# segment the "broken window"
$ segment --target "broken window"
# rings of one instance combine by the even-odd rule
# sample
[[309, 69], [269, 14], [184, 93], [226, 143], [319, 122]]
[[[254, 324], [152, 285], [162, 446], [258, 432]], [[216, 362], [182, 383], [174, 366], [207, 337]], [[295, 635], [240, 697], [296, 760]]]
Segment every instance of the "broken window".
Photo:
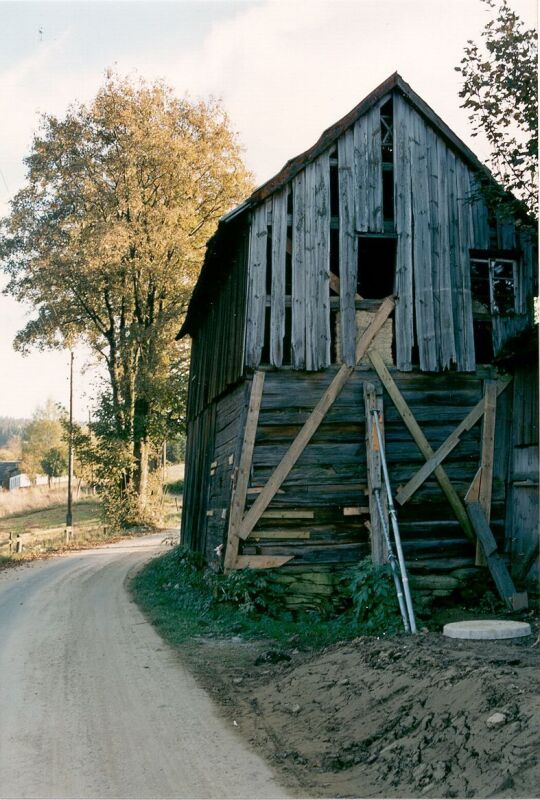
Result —
[[471, 269], [471, 287], [473, 306], [473, 323], [476, 361], [480, 363], [491, 363], [493, 359], [492, 322], [493, 315], [503, 316], [513, 314], [516, 309], [516, 290], [517, 254], [512, 251], [487, 250], [489, 251], [471, 251], [470, 265]]
[[357, 293], [364, 299], [382, 299], [394, 293], [394, 287], [396, 252], [396, 237], [374, 236], [359, 236], [358, 247], [358, 266]]
[[515, 312], [517, 262], [515, 258], [488, 255], [479, 253], [475, 251], [471, 258], [471, 286], [473, 301], [473, 313], [488, 313], [502, 315], [510, 314]]

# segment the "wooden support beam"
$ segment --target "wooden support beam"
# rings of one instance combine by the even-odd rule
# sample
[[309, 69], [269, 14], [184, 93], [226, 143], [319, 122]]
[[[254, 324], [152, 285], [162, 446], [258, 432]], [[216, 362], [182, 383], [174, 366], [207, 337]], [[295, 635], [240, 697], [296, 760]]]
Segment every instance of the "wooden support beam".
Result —
[[[319, 401], [265, 486], [264, 491], [260, 494], [243, 520], [239, 532], [240, 538], [245, 539], [253, 529], [309, 442], [345, 385], [355, 368], [342, 365]], [[394, 308], [394, 302], [392, 297], [388, 297], [383, 302], [368, 327], [359, 340], [356, 350], [356, 365], [366, 352]]]
[[482, 547], [491, 574], [501, 597], [511, 610], [519, 610], [528, 607], [527, 592], [517, 593], [505, 563], [497, 551], [497, 545], [482, 507], [479, 502], [470, 502], [468, 506], [468, 513], [474, 530]]
[[236, 480], [232, 495], [227, 538], [227, 544], [224, 561], [224, 572], [234, 568], [238, 557], [239, 541], [238, 533], [245, 507], [248, 486], [260, 408], [264, 385], [265, 375], [264, 371], [256, 371], [253, 378], [240, 460], [237, 473]]
[[261, 519], [314, 519], [315, 515], [313, 511], [300, 509], [278, 509], [276, 510], [271, 510], [267, 511], [261, 515]]
[[[421, 453], [428, 460], [434, 457], [434, 452], [395, 383], [381, 357], [376, 351], [370, 351], [368, 355], [374, 368], [392, 400]], [[439, 465], [433, 470], [438, 482], [463, 530], [469, 539], [475, 542], [475, 536], [466, 509], [450, 481], [443, 467]]]
[[294, 557], [292, 556], [279, 556], [243, 555], [237, 557], [235, 567], [238, 569], [248, 568], [255, 569], [266, 569], [279, 567], [291, 561]]
[[[382, 565], [389, 559], [383, 531], [383, 525], [380, 518], [376, 500], [373, 491], [382, 489], [382, 472], [379, 442], [371, 411], [376, 410], [381, 431], [384, 437], [383, 406], [382, 389], [371, 383], [364, 383], [364, 392], [367, 468], [369, 499], [371, 556], [374, 564]], [[381, 492], [380, 497], [381, 505], [388, 527], [388, 516], [386, 492]]]
[[246, 542], [253, 540], [257, 541], [263, 539], [286, 539], [295, 540], [299, 539], [306, 540], [310, 538], [310, 531], [303, 529], [283, 528], [285, 529], [277, 529], [252, 531]]
[[[410, 480], [396, 493], [396, 500], [403, 506], [432, 473], [459, 443], [462, 435], [473, 427], [483, 415], [486, 407], [486, 397], [484, 397], [469, 413], [434, 454]], [[494, 385], [495, 397], [503, 392], [512, 380], [510, 377], [503, 377]]]
[[480, 490], [481, 476], [481, 466], [477, 471], [474, 478], [469, 487], [465, 496], [465, 503], [468, 504], [472, 502], [478, 502]]
[[[493, 472], [497, 393], [496, 384], [492, 381], [485, 381], [484, 393], [485, 410], [482, 431], [480, 474], [478, 501], [483, 510], [488, 524], [490, 524]], [[486, 562], [479, 542], [477, 542], [476, 558], [475, 562], [477, 566], [485, 566]]]

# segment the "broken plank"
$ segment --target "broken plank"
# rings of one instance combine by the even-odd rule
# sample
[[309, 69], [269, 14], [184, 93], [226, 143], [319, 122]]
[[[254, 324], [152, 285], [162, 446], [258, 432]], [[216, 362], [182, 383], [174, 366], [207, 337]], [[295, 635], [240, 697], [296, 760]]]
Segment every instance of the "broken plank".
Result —
[[234, 565], [234, 569], [243, 569], [247, 568], [254, 569], [266, 569], [279, 567], [287, 563], [292, 560], [295, 556], [270, 556], [248, 555], [246, 556], [238, 556]]
[[[290, 447], [276, 468], [266, 485], [264, 489], [242, 521], [239, 532], [240, 538], [245, 539], [254, 528], [258, 520], [269, 504], [304, 450], [348, 380], [355, 368], [342, 365]], [[392, 297], [388, 297], [383, 302], [359, 341], [356, 352], [356, 363], [358, 363], [366, 352], [384, 323], [394, 308], [394, 302]]]
[[264, 371], [258, 371], [254, 374], [252, 384], [241, 455], [237, 475], [236, 484], [233, 490], [232, 497], [227, 539], [227, 544], [224, 561], [224, 570], [233, 569], [238, 555], [239, 539], [238, 533], [245, 507], [248, 486], [260, 408], [263, 391], [265, 376]]
[[[454, 431], [406, 485], [399, 490], [396, 495], [396, 500], [402, 505], [407, 502], [410, 498], [432, 473], [435, 469], [452, 451], [459, 443], [462, 435], [474, 426], [484, 413], [486, 406], [486, 398], [484, 397], [476, 405]], [[496, 396], [501, 394], [512, 380], [509, 376], [498, 381], [495, 387]]]
[[[386, 389], [421, 453], [428, 460], [434, 456], [434, 452], [426, 438], [383, 361], [381, 356], [375, 351], [370, 351], [368, 355], [375, 370]], [[476, 539], [466, 510], [443, 467], [439, 465], [434, 470], [434, 474], [454, 513], [467, 536], [473, 541]]]

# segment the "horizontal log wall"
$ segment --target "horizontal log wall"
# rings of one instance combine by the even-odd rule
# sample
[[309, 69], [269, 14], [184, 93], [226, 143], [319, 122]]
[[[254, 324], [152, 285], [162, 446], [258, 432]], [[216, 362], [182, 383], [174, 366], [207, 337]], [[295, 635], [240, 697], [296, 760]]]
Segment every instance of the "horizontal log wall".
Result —
[[[377, 375], [372, 370], [359, 369], [353, 375], [242, 548], [244, 554], [294, 555], [292, 566], [350, 564], [369, 554], [369, 511], [368, 507], [363, 390], [364, 380], [377, 383]], [[335, 374], [334, 367], [322, 373], [308, 374], [282, 370], [267, 373], [260, 413], [247, 506], [252, 504]], [[474, 548], [462, 532], [435, 479], [431, 477], [398, 513], [407, 559], [420, 571], [441, 571], [474, 565]], [[483, 375], [452, 374], [433, 376], [393, 371], [393, 376], [434, 450], [444, 441], [483, 395]], [[424, 461], [391, 401], [385, 393], [384, 408], [386, 446], [390, 475], [394, 490], [410, 478]], [[479, 466], [480, 450], [480, 429], [478, 425], [468, 433], [444, 463], [447, 472], [462, 499]], [[503, 540], [505, 488], [505, 477], [498, 472], [494, 482], [492, 520], [496, 536]], [[504, 447], [504, 428], [498, 434], [498, 447]]]
[[245, 415], [247, 383], [241, 383], [226, 395], [211, 404], [188, 425], [188, 449], [186, 455], [186, 477], [185, 481], [181, 537], [182, 543], [204, 554], [208, 560], [216, 559], [215, 548], [222, 544], [226, 533], [234, 472], [238, 464]]

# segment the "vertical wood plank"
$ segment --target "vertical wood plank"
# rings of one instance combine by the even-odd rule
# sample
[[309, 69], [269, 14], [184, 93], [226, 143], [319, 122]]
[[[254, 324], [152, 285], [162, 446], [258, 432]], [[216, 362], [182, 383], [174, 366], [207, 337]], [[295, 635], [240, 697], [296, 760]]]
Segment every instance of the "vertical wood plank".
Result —
[[394, 96], [394, 189], [397, 244], [395, 289], [396, 293], [395, 329], [397, 368], [402, 371], [410, 371], [412, 367], [411, 358], [414, 334], [413, 327], [413, 281], [412, 236], [411, 173], [411, 158], [409, 128], [409, 108], [405, 100], [399, 95]]
[[497, 233], [498, 247], [501, 249], [514, 249], [516, 246], [516, 233], [514, 221], [503, 218], [497, 218]]
[[314, 272], [314, 316], [313, 320], [314, 328], [314, 352], [315, 356], [312, 368], [317, 370], [330, 365], [330, 301], [329, 297], [330, 267], [330, 172], [329, 153], [325, 152], [315, 162], [315, 220], [314, 237], [315, 251]]
[[353, 176], [355, 196], [356, 230], [359, 232], [365, 232], [369, 231], [368, 169], [367, 161], [368, 145], [368, 131], [367, 116], [363, 115], [356, 122], [353, 129], [354, 156], [353, 165]]
[[382, 474], [379, 442], [371, 411], [375, 410], [378, 415], [380, 429], [384, 438], [383, 402], [381, 386], [376, 387], [371, 383], [364, 383], [364, 394], [367, 470], [370, 517], [370, 533], [371, 555], [373, 563], [381, 565], [387, 562], [388, 554], [383, 529], [376, 500], [373, 491], [380, 490], [380, 501], [388, 530], [388, 516], [386, 492], [382, 491]]
[[[485, 408], [482, 429], [480, 472], [480, 477], [478, 497], [478, 501], [484, 513], [488, 525], [491, 517], [491, 510], [492, 488], [494, 467], [497, 396], [497, 385], [495, 381], [487, 380], [484, 387], [484, 404]], [[486, 561], [480, 544], [477, 540], [476, 559], [476, 564], [484, 566]]]
[[271, 293], [270, 354], [270, 361], [273, 366], [281, 366], [283, 361], [283, 340], [285, 332], [285, 268], [287, 237], [287, 187], [274, 194], [272, 200], [272, 270]]
[[420, 368], [424, 371], [436, 371], [437, 361], [431, 265], [431, 241], [429, 223], [429, 208], [428, 204], [429, 192], [427, 158], [426, 125], [418, 114], [414, 113], [412, 119], [413, 144], [412, 151], [412, 199], [414, 234], [413, 239], [413, 251], [416, 329], [419, 352]]
[[452, 289], [450, 243], [449, 218], [449, 198], [446, 153], [448, 149], [441, 139], [437, 137], [438, 186], [439, 244], [438, 277], [433, 286], [438, 290], [438, 318], [440, 331], [439, 346], [439, 366], [447, 370], [457, 359], [456, 354], [454, 324], [452, 309]]
[[353, 177], [354, 161], [354, 139], [352, 130], [348, 130], [338, 141], [339, 223], [340, 294], [340, 316], [342, 361], [349, 366], [355, 365], [356, 334], [355, 307], [355, 298], [357, 282], [358, 256], [358, 241], [355, 229], [355, 214]]
[[304, 234], [305, 290], [305, 366], [307, 370], [317, 370], [316, 327], [316, 311], [315, 307], [316, 289], [316, 263], [315, 240], [315, 194], [316, 174], [315, 162], [310, 162], [305, 169], [305, 201]]
[[368, 134], [368, 228], [374, 232], [383, 232], [384, 228], [383, 217], [382, 174], [381, 124], [380, 119], [380, 105], [378, 104], [367, 113]]
[[264, 338], [264, 328], [266, 293], [267, 245], [267, 206], [263, 203], [254, 210], [251, 221], [249, 252], [248, 277], [248, 298], [246, 332], [246, 364], [250, 367], [257, 367], [260, 362]]
[[304, 369], [306, 362], [306, 345], [305, 341], [306, 329], [306, 284], [305, 237], [305, 171], [301, 171], [292, 181], [293, 201], [292, 256], [292, 331], [291, 336], [292, 364], [295, 369]]
[[382, 196], [382, 163], [380, 117], [380, 107], [377, 105], [357, 120], [353, 129], [354, 145], [354, 179], [355, 187], [356, 227], [358, 232], [383, 232], [384, 228], [383, 219]]
[[449, 298], [443, 298], [440, 294], [441, 252], [441, 233], [439, 183], [439, 163], [437, 142], [439, 138], [430, 126], [424, 126], [425, 130], [426, 163], [427, 171], [429, 207], [429, 233], [430, 251], [431, 283], [433, 299], [433, 318], [435, 335], [434, 348], [435, 366], [440, 369], [443, 365], [442, 360], [444, 327], [442, 321], [442, 315], [444, 308], [444, 300]]
[[227, 538], [227, 544], [224, 562], [225, 571], [233, 569], [238, 556], [239, 542], [239, 530], [245, 506], [256, 433], [264, 385], [265, 373], [261, 371], [254, 373], [241, 453], [235, 485], [232, 495]]
[[457, 157], [455, 164], [457, 216], [458, 222], [457, 228], [456, 269], [456, 276], [459, 288], [457, 302], [457, 306], [461, 321], [462, 351], [461, 363], [458, 362], [458, 370], [465, 371], [474, 371], [476, 365], [475, 358], [470, 271], [470, 260], [469, 251], [474, 245], [472, 225], [470, 173], [465, 164]]
[[490, 241], [487, 204], [486, 204], [481, 191], [479, 182], [471, 175], [471, 184], [473, 220], [473, 234], [474, 248], [479, 249], [488, 249]]

